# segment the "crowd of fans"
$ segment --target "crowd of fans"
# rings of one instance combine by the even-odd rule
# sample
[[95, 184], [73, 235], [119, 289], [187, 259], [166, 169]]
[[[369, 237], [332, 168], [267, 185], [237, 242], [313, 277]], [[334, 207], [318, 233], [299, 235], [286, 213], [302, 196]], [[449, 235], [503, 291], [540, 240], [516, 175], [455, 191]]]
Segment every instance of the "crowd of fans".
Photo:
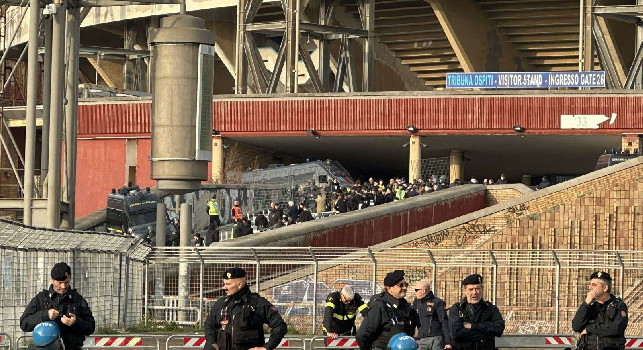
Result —
[[[326, 186], [320, 187], [309, 185], [301, 187], [298, 192], [298, 204], [291, 200], [285, 205], [272, 202], [269, 209], [254, 216], [254, 226], [260, 231], [282, 227], [312, 220], [317, 217], [325, 216], [332, 213], [344, 213], [358, 210], [373, 206], [422, 195], [464, 184], [479, 184], [475, 177], [464, 183], [458, 179], [449, 184], [445, 175], [439, 176], [434, 175], [426, 181], [418, 179], [409, 184], [404, 177], [392, 178], [387, 182], [371, 178], [363, 184], [359, 179], [351, 186], [342, 185], [336, 178]], [[253, 233], [252, 221], [244, 217], [235, 229], [235, 238]], [[508, 184], [505, 174], [501, 174], [497, 180], [491, 179], [484, 179], [481, 183], [486, 185], [503, 184]], [[538, 190], [551, 185], [547, 177], [543, 177], [543, 181], [537, 186]]]

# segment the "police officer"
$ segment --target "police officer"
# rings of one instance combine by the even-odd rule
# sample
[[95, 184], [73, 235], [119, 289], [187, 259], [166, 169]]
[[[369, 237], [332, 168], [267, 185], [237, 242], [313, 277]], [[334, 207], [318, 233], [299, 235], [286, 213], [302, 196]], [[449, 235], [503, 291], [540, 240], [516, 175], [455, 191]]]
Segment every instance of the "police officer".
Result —
[[433, 294], [427, 281], [417, 281], [415, 288], [416, 298], [412, 304], [413, 309], [418, 313], [419, 321], [417, 339], [418, 337], [418, 346], [419, 350], [434, 350], [451, 349], [451, 340], [446, 310], [446, 305], [444, 301]]
[[610, 275], [606, 272], [595, 272], [590, 276], [589, 291], [584, 301], [579, 307], [572, 321], [572, 329], [580, 335], [579, 348], [590, 350], [598, 349], [607, 350], [615, 350], [624, 348], [626, 340], [624, 335], [628, 322], [628, 310], [627, 306], [621, 299], [614, 296], [611, 292], [612, 280]]
[[207, 211], [209, 216], [210, 222], [210, 229], [213, 229], [220, 226], [219, 209], [218, 203], [216, 201], [216, 196], [213, 195], [209, 201], [207, 203]]
[[29, 302], [20, 319], [20, 327], [25, 332], [31, 332], [39, 323], [47, 321], [53, 321], [58, 325], [64, 345], [66, 350], [71, 350], [81, 349], [85, 338], [93, 333], [95, 329], [95, 321], [87, 302], [76, 290], [70, 288], [71, 274], [71, 268], [64, 262], [54, 264], [50, 274], [52, 283], [48, 290], [41, 291]]
[[360, 295], [354, 292], [353, 288], [349, 285], [345, 285], [340, 292], [332, 292], [327, 296], [324, 311], [323, 326], [322, 328], [329, 338], [335, 339], [339, 336], [355, 336], [355, 320], [357, 312], [361, 312], [364, 317], [366, 314], [367, 306]]
[[[246, 282], [246, 272], [240, 268], [228, 268], [223, 275], [223, 280], [226, 296], [218, 299], [213, 305], [205, 322], [205, 332], [206, 342], [203, 350], [273, 350], [278, 346], [287, 331], [287, 326], [278, 312], [277, 308], [258, 294], [251, 292]], [[263, 324], [267, 324], [271, 330], [270, 339], [265, 343], [263, 328]]]
[[473, 274], [462, 280], [463, 292], [465, 296], [461, 301], [454, 304], [449, 311], [449, 323], [453, 344], [453, 348], [457, 350], [491, 350], [495, 349], [495, 337], [500, 337], [504, 331], [505, 325], [504, 321], [497, 307], [491, 303], [482, 299], [482, 277], [478, 274]]
[[357, 333], [356, 337], [360, 350], [381, 349], [386, 349], [390, 339], [401, 332], [413, 337], [418, 320], [417, 315], [405, 298], [408, 286], [404, 276], [404, 271], [400, 270], [396, 270], [387, 274], [384, 280], [385, 291], [374, 296], [369, 303], [368, 307], [368, 311]]

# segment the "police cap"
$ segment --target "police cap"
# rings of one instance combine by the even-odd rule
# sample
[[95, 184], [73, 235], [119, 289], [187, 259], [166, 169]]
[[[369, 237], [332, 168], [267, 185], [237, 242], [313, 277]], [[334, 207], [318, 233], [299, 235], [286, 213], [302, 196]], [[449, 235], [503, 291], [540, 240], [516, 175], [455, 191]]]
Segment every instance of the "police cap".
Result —
[[246, 276], [246, 273], [244, 269], [236, 267], [231, 267], [233, 268], [228, 268], [223, 274], [223, 279], [231, 279], [242, 278]]
[[471, 284], [482, 284], [482, 282], [483, 280], [481, 275], [477, 274], [472, 274], [463, 279], [461, 283], [463, 287], [464, 286]]
[[598, 271], [596, 272], [595, 272], [590, 276], [590, 280], [593, 279], [600, 279], [610, 281], [612, 281], [612, 279], [608, 272]]
[[388, 287], [390, 287], [394, 286], [402, 280], [404, 279], [404, 271], [402, 270], [395, 270], [391, 272], [390, 272], [385, 276], [384, 281], [384, 285]]
[[71, 276], [71, 270], [70, 266], [63, 262], [59, 262], [54, 265], [51, 271], [51, 278], [57, 281], [64, 281], [69, 277]]

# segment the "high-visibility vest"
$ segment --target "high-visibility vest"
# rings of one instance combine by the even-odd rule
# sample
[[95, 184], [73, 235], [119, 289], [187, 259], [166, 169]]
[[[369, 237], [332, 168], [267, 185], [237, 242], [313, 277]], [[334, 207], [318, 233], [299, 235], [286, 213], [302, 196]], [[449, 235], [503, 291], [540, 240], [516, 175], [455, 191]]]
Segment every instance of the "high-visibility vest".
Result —
[[209, 210], [209, 215], [219, 215], [219, 210], [218, 203], [215, 201], [210, 201], [206, 204], [208, 204]]
[[405, 198], [406, 192], [407, 191], [401, 190], [398, 189], [396, 193], [396, 198], [400, 200]]
[[232, 208], [233, 212], [233, 219], [237, 220], [241, 220], [243, 216], [242, 215], [242, 211], [241, 207], [238, 207], [236, 206]]

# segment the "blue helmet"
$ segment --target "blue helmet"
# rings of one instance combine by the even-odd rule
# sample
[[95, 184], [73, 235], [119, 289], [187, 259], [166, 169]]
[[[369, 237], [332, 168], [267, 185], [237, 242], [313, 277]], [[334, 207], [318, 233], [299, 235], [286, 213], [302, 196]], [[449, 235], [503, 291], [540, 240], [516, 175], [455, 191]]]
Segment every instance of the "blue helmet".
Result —
[[404, 333], [400, 333], [393, 336], [390, 340], [387, 346], [387, 350], [417, 350], [418, 348], [417, 344], [414, 338]]
[[60, 330], [58, 326], [55, 322], [51, 321], [47, 321], [39, 324], [34, 328], [33, 333], [33, 341], [35, 346], [40, 347], [46, 346], [57, 340], [60, 336]]

